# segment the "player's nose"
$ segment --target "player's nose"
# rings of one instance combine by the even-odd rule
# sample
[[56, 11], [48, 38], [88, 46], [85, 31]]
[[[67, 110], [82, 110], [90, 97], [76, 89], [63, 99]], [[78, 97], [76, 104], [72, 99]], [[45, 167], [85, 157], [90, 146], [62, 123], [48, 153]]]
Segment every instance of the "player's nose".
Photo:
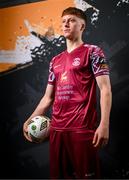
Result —
[[64, 27], [69, 27], [69, 21], [66, 21], [64, 25]]

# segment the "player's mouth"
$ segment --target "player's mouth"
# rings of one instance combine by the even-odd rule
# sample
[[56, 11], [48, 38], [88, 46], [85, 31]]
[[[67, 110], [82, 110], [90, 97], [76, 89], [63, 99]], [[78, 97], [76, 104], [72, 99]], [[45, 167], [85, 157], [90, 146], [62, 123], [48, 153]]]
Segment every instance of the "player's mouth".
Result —
[[70, 29], [65, 29], [64, 31], [65, 33], [70, 32]]

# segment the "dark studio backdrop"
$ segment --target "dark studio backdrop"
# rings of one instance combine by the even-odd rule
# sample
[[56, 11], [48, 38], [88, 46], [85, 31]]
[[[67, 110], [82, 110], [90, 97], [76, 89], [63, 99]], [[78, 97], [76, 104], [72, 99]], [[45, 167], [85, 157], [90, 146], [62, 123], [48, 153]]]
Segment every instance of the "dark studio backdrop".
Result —
[[[36, 107], [44, 93], [46, 87], [47, 81], [49, 63], [52, 57], [64, 50], [66, 47], [65, 40], [63, 36], [56, 37], [51, 39], [47, 35], [43, 36], [42, 34], [38, 33], [32, 29], [30, 32], [31, 36], [35, 37], [41, 41], [41, 44], [31, 48], [31, 55], [32, 61], [22, 64], [21, 63], [9, 70], [1, 71], [0, 76], [0, 135], [1, 139], [0, 146], [0, 178], [7, 178], [11, 179], [18, 178], [49, 178], [49, 142], [47, 141], [40, 144], [29, 143], [23, 138], [22, 127], [24, 122], [31, 114]], [[113, 99], [110, 122], [110, 138], [109, 143], [105, 148], [101, 149], [100, 154], [102, 173], [102, 178], [110, 178], [119, 179], [129, 178], [129, 131], [129, 51], [129, 1], [115, 0], [111, 1], [103, 0], [89, 0], [84, 1], [97, 8], [96, 12], [93, 8], [89, 8], [85, 11], [88, 17], [88, 23], [86, 31], [84, 34], [83, 38], [86, 43], [95, 44], [102, 47], [108, 60], [110, 68], [110, 75], [112, 87]], [[24, 1], [20, 0], [14, 1], [9, 1], [5, 0], [0, 2], [0, 6], [2, 10], [7, 7], [13, 7], [31, 3], [36, 5], [37, 1]], [[46, 114], [51, 118], [51, 108]], [[1, 48], [0, 51], [2, 55]]]

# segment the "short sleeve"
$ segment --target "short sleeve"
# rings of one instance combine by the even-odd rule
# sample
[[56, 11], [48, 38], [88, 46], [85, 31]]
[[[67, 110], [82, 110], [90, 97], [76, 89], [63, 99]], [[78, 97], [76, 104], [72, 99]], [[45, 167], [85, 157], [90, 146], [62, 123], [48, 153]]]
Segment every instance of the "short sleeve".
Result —
[[53, 69], [54, 57], [50, 62], [49, 67], [49, 71], [48, 80], [48, 84], [54, 85], [55, 83], [55, 75]]
[[102, 75], [109, 75], [109, 66], [106, 59], [102, 49], [96, 46], [92, 49], [90, 56], [91, 64], [93, 73], [95, 77]]

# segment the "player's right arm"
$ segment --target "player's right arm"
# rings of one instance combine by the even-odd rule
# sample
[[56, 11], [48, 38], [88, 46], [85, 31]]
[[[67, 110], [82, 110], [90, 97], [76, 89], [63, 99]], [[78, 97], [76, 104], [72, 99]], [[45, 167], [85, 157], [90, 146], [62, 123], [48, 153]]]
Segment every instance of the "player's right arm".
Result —
[[23, 126], [23, 132], [26, 139], [32, 142], [32, 139], [28, 136], [28, 132], [27, 128], [28, 130], [28, 125], [32, 118], [38, 115], [44, 115], [45, 113], [48, 109], [53, 103], [54, 99], [54, 85], [48, 84], [44, 95], [42, 99], [40, 101], [38, 105], [34, 111], [31, 115], [25, 122]]

